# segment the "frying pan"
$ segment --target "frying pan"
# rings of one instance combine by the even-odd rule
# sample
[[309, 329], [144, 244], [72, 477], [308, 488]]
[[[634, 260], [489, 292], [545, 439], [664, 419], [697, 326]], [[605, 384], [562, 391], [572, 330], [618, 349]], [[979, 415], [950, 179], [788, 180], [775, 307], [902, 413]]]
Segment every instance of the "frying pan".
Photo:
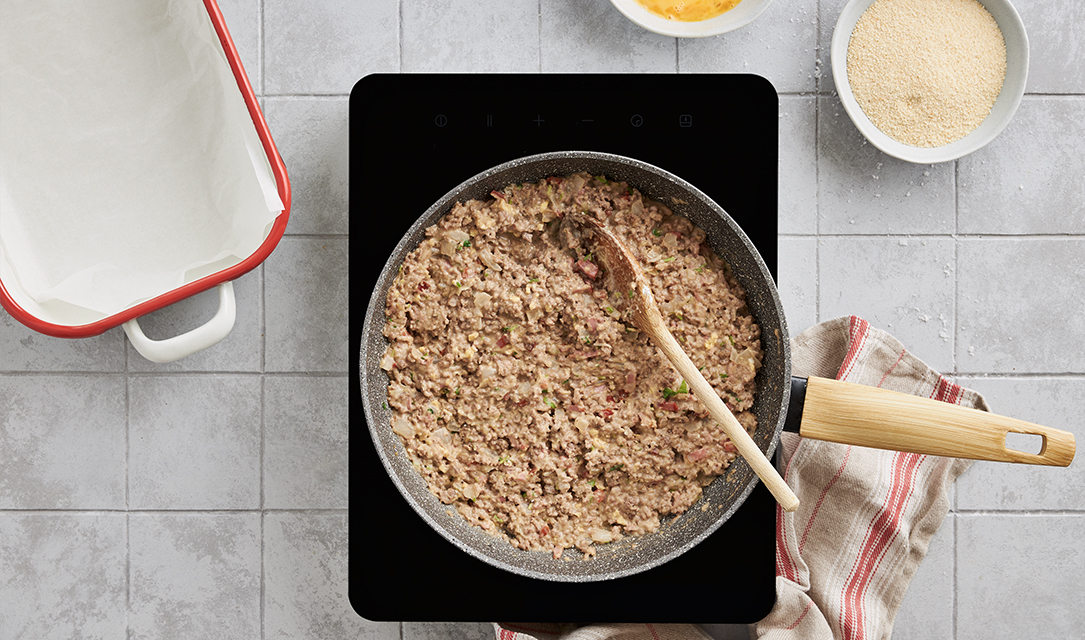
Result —
[[[390, 428], [392, 416], [387, 401], [388, 376], [378, 366], [388, 344], [382, 335], [387, 292], [407, 254], [420, 243], [426, 230], [460, 201], [488, 198], [493, 189], [584, 171], [629, 184], [651, 199], [664, 203], [705, 231], [711, 248], [729, 264], [747, 296], [747, 304], [760, 328], [764, 359], [756, 377], [757, 391], [752, 409], [759, 425], [752, 438], [766, 456], [772, 456], [784, 425], [804, 436], [862, 445], [941, 455], [1067, 466], [1074, 455], [1073, 435], [1003, 417], [975, 438], [968, 424], [971, 410], [896, 393], [819, 379], [792, 378], [789, 336], [779, 294], [768, 269], [754, 245], [733, 219], [699, 189], [665, 170], [631, 158], [586, 150], [538, 154], [507, 162], [483, 172], [452, 189], [419, 218], [396, 246], [378, 279], [365, 316], [359, 359], [364, 411], [376, 449], [393, 482], [412, 508], [434, 529], [459, 549], [485, 562], [520, 575], [552, 581], [583, 582], [613, 579], [654, 568], [692, 548], [728, 520], [754, 488], [758, 478], [742, 457], [706, 488], [696, 507], [666, 521], [657, 532], [597, 546], [596, 557], [583, 561], [578, 553], [569, 549], [560, 560], [545, 551], [523, 551], [469, 523], [430, 493], [422, 476], [411, 466], [401, 440]], [[1040, 454], [1028, 454], [1005, 449], [1006, 431], [1040, 434], [1046, 442]], [[872, 422], [896, 419], [905, 414], [915, 424], [879, 431], [868, 428]], [[915, 428], [930, 431], [934, 419], [943, 420], [934, 431], [916, 439]], [[935, 418], [932, 410], [949, 410], [949, 418]]]

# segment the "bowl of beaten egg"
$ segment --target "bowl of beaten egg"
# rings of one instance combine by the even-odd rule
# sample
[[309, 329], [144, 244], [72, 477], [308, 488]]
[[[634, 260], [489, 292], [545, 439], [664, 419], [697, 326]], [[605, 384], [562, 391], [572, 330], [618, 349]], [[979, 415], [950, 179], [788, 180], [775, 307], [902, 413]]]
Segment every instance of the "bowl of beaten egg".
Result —
[[629, 19], [647, 30], [666, 36], [688, 38], [713, 36], [734, 30], [748, 24], [758, 17], [770, 4], [770, 0], [611, 0], [612, 4]]
[[954, 160], [978, 150], [995, 138], [1008, 125], [1021, 101], [1027, 78], [1029, 55], [1028, 39], [1019, 15], [1008, 0], [850, 0], [841, 11], [831, 42], [831, 67], [838, 96], [850, 119], [871, 144], [889, 155], [912, 163], [931, 164]]

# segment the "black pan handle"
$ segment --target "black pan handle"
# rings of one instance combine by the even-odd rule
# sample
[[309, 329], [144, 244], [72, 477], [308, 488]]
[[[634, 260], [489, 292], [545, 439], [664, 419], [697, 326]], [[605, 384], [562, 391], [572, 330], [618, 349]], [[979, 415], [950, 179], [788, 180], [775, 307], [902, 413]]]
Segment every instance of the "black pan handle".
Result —
[[794, 433], [799, 433], [801, 424], [803, 408], [804, 407], [807, 385], [807, 377], [791, 376], [791, 390], [789, 403], [784, 423], [783, 430]]

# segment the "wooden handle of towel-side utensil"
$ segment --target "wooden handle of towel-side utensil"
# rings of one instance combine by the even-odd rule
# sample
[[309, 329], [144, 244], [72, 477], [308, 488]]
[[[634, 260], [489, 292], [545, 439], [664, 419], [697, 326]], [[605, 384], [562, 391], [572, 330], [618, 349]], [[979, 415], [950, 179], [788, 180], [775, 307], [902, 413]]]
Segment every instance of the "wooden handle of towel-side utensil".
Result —
[[[1071, 433], [983, 411], [898, 392], [811, 376], [807, 381], [806, 394], [799, 433], [803, 437], [868, 447], [959, 458], [1068, 467], [1076, 454], [1075, 438]], [[1030, 453], [1006, 447], [1007, 433], [1032, 434], [1043, 439], [1038, 453]]]

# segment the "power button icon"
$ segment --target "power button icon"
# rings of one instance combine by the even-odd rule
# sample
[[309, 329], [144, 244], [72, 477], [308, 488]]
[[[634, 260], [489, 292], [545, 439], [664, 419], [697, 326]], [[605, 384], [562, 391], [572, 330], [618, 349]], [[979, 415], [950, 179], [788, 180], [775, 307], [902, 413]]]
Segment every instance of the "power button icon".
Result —
[[448, 121], [447, 117], [443, 114], [439, 114], [434, 118], [434, 123], [439, 127], [444, 127]]

